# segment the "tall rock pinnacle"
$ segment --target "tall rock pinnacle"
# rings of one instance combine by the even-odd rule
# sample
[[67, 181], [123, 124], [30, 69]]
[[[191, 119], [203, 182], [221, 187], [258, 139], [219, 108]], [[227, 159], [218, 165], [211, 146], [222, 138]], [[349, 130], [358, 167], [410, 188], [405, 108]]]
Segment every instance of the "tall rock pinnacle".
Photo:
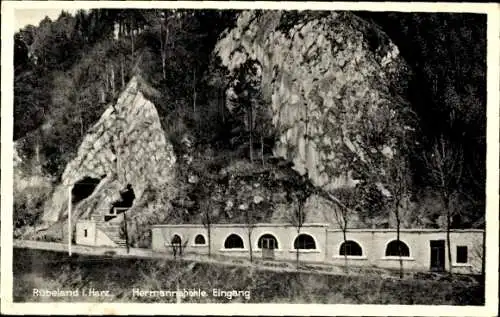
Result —
[[134, 206], [144, 200], [144, 191], [148, 188], [159, 188], [173, 181], [175, 158], [172, 146], [166, 138], [155, 105], [147, 98], [155, 91], [139, 76], [134, 76], [119, 97], [115, 105], [109, 106], [95, 125], [90, 129], [79, 147], [76, 157], [68, 163], [62, 177], [62, 182], [56, 189], [51, 199], [47, 202], [42, 220], [46, 223], [51, 223], [63, 220], [67, 215], [69, 188], [73, 190], [73, 213], [75, 217], [85, 218], [95, 215], [106, 213], [112, 208], [114, 202], [120, 200], [120, 192], [129, 187], [133, 188], [135, 195]]

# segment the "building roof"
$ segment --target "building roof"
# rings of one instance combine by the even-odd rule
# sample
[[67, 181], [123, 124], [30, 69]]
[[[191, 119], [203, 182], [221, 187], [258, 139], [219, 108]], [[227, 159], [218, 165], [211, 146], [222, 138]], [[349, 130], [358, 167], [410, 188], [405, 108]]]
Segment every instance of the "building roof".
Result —
[[[150, 227], [153, 228], [203, 228], [206, 226], [202, 224], [157, 224]], [[406, 233], [410, 232], [413, 233], [429, 233], [446, 232], [446, 230], [442, 229], [418, 228], [402, 229], [399, 232]], [[342, 232], [342, 229], [336, 228], [328, 228], [330, 224], [324, 223], [306, 223], [301, 226], [304, 228], [319, 227], [326, 228], [327, 231], [332, 232]], [[363, 228], [359, 229], [347, 229], [347, 232], [395, 232], [398, 230], [394, 228], [373, 229], [369, 228]], [[253, 225], [253, 227], [295, 227], [292, 223], [258, 223]], [[245, 228], [249, 226], [247, 224], [235, 223], [233, 224], [227, 223], [221, 224], [211, 224], [211, 227], [228, 228]], [[484, 229], [453, 229], [449, 232], [484, 232]]]
[[[425, 228], [403, 228], [399, 230], [401, 232], [424, 233], [443, 232], [447, 230], [438, 228], [439, 229]], [[376, 229], [365, 228], [361, 229], [347, 229], [347, 232], [395, 232], [398, 230], [394, 228], [386, 228]], [[484, 229], [452, 229], [449, 231], [453, 233], [456, 232], [484, 232]], [[342, 232], [342, 229], [335, 229], [327, 229], [327, 231], [332, 232]]]
[[[158, 224], [156, 225], [152, 225], [151, 228], [193, 228], [206, 227], [202, 224]], [[257, 223], [252, 225], [254, 227], [295, 227], [292, 223]], [[228, 228], [226, 227], [232, 228], [230, 227], [239, 228], [244, 227], [244, 228], [248, 227], [248, 224], [242, 224], [238, 223], [233, 224], [229, 223], [224, 223], [222, 224], [211, 224], [211, 227], [223, 227]], [[303, 228], [320, 227], [328, 227], [328, 223], [307, 223], [302, 225]]]

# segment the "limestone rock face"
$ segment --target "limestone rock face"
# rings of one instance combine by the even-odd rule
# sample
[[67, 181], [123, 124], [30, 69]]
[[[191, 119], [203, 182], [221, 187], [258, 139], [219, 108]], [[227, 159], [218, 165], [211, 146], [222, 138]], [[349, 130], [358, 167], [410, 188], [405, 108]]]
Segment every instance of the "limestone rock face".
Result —
[[174, 167], [176, 160], [172, 146], [167, 140], [160, 123], [160, 119], [155, 106], [146, 96], [154, 92], [139, 76], [135, 76], [131, 80], [114, 105], [109, 106], [95, 125], [90, 129], [80, 145], [76, 157], [68, 163], [62, 176], [62, 183], [58, 186], [50, 200], [46, 203], [43, 221], [47, 223], [55, 222], [67, 218], [68, 189], [87, 179], [97, 179], [98, 184], [90, 195], [73, 206], [73, 213], [75, 217], [88, 217], [92, 215], [107, 213], [111, 208], [113, 203], [120, 199], [120, 191], [125, 189], [128, 183], [133, 187], [135, 198], [133, 205], [144, 204], [144, 193], [146, 189], [155, 188], [161, 188], [173, 181]]
[[216, 46], [216, 52], [224, 66], [235, 74], [245, 62], [254, 61], [258, 66], [262, 91], [272, 111], [272, 123], [278, 134], [274, 150], [275, 156], [284, 158], [294, 163], [294, 169], [301, 174], [307, 174], [314, 184], [327, 190], [343, 187], [352, 187], [362, 178], [364, 172], [383, 175], [387, 160], [395, 162], [401, 159], [399, 148], [408, 132], [413, 130], [405, 116], [409, 107], [402, 96], [406, 88], [405, 79], [409, 73], [408, 67], [399, 55], [398, 48], [375, 26], [347, 12], [301, 13], [278, 11], [256, 12], [241, 13], [235, 29], [229, 30]]

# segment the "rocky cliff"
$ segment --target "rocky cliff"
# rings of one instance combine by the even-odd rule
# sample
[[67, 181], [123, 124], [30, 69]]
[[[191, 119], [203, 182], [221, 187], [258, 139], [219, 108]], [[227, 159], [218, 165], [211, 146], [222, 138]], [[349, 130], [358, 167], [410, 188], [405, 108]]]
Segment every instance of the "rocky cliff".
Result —
[[[405, 159], [399, 151], [413, 128], [409, 123], [409, 107], [402, 96], [405, 90], [409, 69], [399, 54], [398, 48], [375, 26], [347, 12], [330, 12], [326, 13], [273, 11], [261, 12], [252, 11], [241, 14], [234, 29], [228, 31], [218, 43], [215, 51], [224, 67], [234, 74], [246, 63], [250, 61], [255, 65], [264, 97], [272, 111], [272, 124], [278, 133], [273, 155], [292, 161], [294, 169], [301, 174], [307, 174], [314, 185], [332, 191], [342, 187], [352, 187], [360, 181], [383, 179], [384, 166], [401, 163]], [[383, 194], [390, 195], [381, 180], [376, 184]]]
[[[67, 218], [69, 188], [72, 188], [73, 214], [74, 218], [106, 214], [122, 197], [120, 193], [130, 185], [135, 195], [131, 209], [139, 208], [146, 213], [148, 206], [156, 202], [151, 197], [151, 192], [160, 191], [171, 185], [175, 174], [174, 167], [176, 159], [172, 146], [167, 140], [156, 109], [149, 97], [157, 93], [139, 76], [134, 76], [116, 102], [108, 107], [94, 126], [90, 129], [79, 147], [76, 157], [67, 165], [62, 178], [62, 182], [56, 189], [53, 195], [46, 205], [43, 221], [50, 224]], [[132, 222], [141, 215], [131, 211]]]

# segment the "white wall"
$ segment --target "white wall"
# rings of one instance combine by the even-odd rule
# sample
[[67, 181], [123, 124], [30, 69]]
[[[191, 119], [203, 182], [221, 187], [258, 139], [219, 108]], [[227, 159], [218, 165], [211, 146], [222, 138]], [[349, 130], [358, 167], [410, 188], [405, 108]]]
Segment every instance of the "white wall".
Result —
[[[96, 223], [93, 221], [78, 221], [76, 225], [76, 244], [83, 245], [87, 245], [92, 246], [96, 245]], [[85, 237], [85, 230], [87, 230], [87, 234]]]
[[[171, 252], [170, 241], [175, 234], [179, 235], [185, 245], [184, 252], [189, 253], [191, 252], [204, 254], [208, 254], [208, 246], [194, 246], [194, 240], [197, 234], [203, 234], [208, 244], [208, 233], [207, 228], [202, 225], [167, 225], [163, 226], [154, 226], [152, 230], [152, 250]], [[250, 251], [247, 226], [235, 224], [236, 225], [213, 225], [211, 229], [211, 252], [214, 254], [220, 254], [241, 257], [249, 257]], [[257, 224], [251, 231], [252, 253], [254, 257], [262, 257], [262, 252], [258, 247], [258, 241], [261, 236], [265, 234], [272, 234], [276, 239], [278, 243], [278, 248], [274, 251], [276, 259], [282, 259], [293, 260], [296, 256], [296, 251], [293, 247], [293, 243], [297, 235], [297, 228], [290, 225]], [[324, 254], [326, 238], [326, 231], [324, 225], [304, 225], [301, 229], [300, 234], [305, 233], [310, 235], [315, 239], [316, 245], [316, 250], [299, 250], [300, 254], [300, 260], [306, 262], [323, 262], [325, 258]], [[238, 235], [242, 238], [244, 245], [244, 249], [224, 249], [224, 243], [227, 237], [233, 233]]]
[[[388, 268], [399, 268], [399, 257], [385, 257], [386, 245], [391, 241], [396, 239], [396, 234], [395, 230], [375, 230], [371, 231], [357, 230], [352, 230], [347, 232], [347, 240], [353, 240], [359, 243], [363, 249], [363, 257], [349, 257], [348, 265], [373, 266]], [[481, 270], [481, 261], [479, 251], [482, 245], [482, 231], [476, 230], [458, 230], [451, 233], [450, 237], [452, 260], [452, 268], [453, 272], [462, 273], [479, 273]], [[450, 265], [448, 257], [445, 231], [417, 230], [403, 230], [400, 234], [400, 240], [404, 242], [410, 249], [410, 257], [403, 258], [403, 267], [410, 270], [429, 271], [431, 258], [430, 243], [431, 240], [445, 240], [445, 269], [449, 270]], [[339, 256], [339, 251], [340, 245], [343, 241], [342, 231], [336, 230], [328, 230], [328, 242], [331, 252], [330, 257], [327, 257], [327, 261], [337, 265], [344, 265], [345, 261], [344, 256]], [[467, 246], [468, 250], [468, 263], [464, 264], [456, 264], [456, 246]]]
[[[392, 229], [357, 229], [347, 231], [347, 239], [355, 241], [362, 246], [363, 253], [362, 257], [348, 256], [348, 265], [355, 266], [372, 266], [386, 268], [399, 268], [400, 262], [398, 257], [386, 257], [385, 253], [388, 242], [396, 239], [396, 231]], [[340, 247], [343, 242], [343, 235], [341, 230], [329, 230], [323, 225], [306, 225], [301, 229], [301, 233], [307, 233], [315, 238], [317, 250], [300, 250], [300, 261], [311, 262], [329, 263], [341, 266], [345, 265], [345, 257], [339, 254]], [[481, 269], [481, 259], [480, 254], [482, 243], [482, 230], [458, 230], [451, 233], [452, 268], [455, 273], [479, 273]], [[411, 256], [403, 258], [403, 268], [407, 270], [420, 271], [430, 271], [430, 240], [446, 240], [446, 231], [430, 230], [403, 229], [400, 234], [400, 238], [409, 248]], [[202, 225], [159, 225], [152, 228], [152, 249], [167, 252], [172, 252], [170, 242], [175, 233], [181, 237], [185, 253], [208, 254], [208, 245], [194, 246], [194, 240], [197, 234], [203, 234], [208, 244], [207, 228]], [[211, 232], [211, 248], [212, 254], [219, 254], [249, 258], [249, 251], [248, 228], [244, 225], [238, 224], [212, 225]], [[295, 260], [296, 252], [293, 248], [293, 243], [297, 233], [296, 228], [290, 225], [268, 224], [258, 224], [253, 228], [251, 238], [253, 257], [262, 257], [262, 252], [258, 248], [257, 244], [260, 236], [267, 233], [274, 235], [278, 242], [278, 247], [275, 251], [275, 258], [282, 260]], [[232, 233], [238, 234], [244, 242], [244, 249], [224, 249], [224, 241]], [[462, 264], [456, 264], [456, 246], [468, 246], [468, 263]], [[449, 269], [449, 264], [445, 242], [445, 270]]]
[[[82, 245], [93, 246], [106, 246], [115, 247], [116, 245], [107, 235], [96, 227], [96, 222], [91, 220], [79, 220], [76, 225], [76, 244]], [[85, 237], [85, 230], [87, 230], [87, 234]]]

